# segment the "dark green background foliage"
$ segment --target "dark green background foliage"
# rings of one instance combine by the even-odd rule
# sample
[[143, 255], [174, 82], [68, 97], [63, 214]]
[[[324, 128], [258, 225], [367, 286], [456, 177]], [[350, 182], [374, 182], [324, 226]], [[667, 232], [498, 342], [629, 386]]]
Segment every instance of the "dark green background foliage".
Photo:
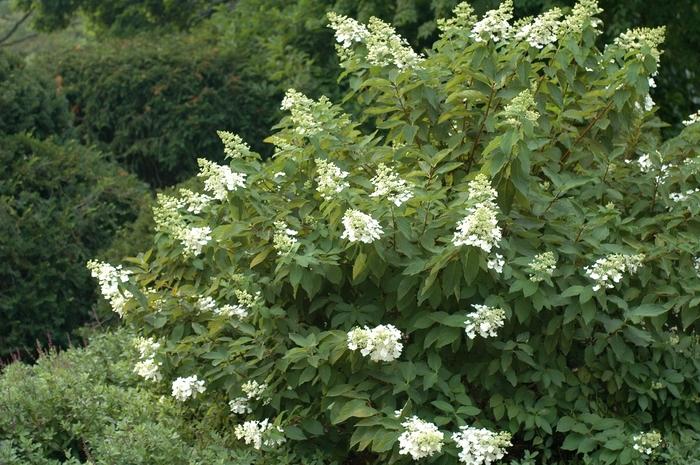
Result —
[[0, 133], [30, 132], [38, 137], [65, 133], [71, 126], [71, 116], [67, 108], [65, 98], [57, 94], [50, 76], [43, 74], [41, 70], [27, 66], [20, 58], [0, 50]]
[[86, 321], [95, 298], [94, 284], [85, 266], [86, 262], [111, 242], [112, 234], [125, 223], [133, 219], [145, 189], [135, 178], [104, 159], [100, 153], [72, 142], [63, 146], [51, 141], [41, 141], [25, 135], [0, 136], [0, 165], [3, 169], [0, 179], [0, 328], [0, 357], [26, 346], [33, 346], [36, 338], [45, 343], [49, 337], [58, 344], [65, 344], [71, 331]]
[[223, 129], [236, 132], [258, 148], [278, 105], [271, 106], [268, 93], [272, 91], [253, 79], [243, 79], [231, 54], [220, 48], [181, 36], [168, 36], [161, 39], [143, 37], [121, 41], [113, 41], [66, 52], [57, 57], [47, 57], [58, 76], [76, 118], [76, 127], [82, 140], [112, 153], [119, 162], [155, 187], [174, 184], [194, 174], [197, 157], [220, 158], [223, 150], [215, 130]]

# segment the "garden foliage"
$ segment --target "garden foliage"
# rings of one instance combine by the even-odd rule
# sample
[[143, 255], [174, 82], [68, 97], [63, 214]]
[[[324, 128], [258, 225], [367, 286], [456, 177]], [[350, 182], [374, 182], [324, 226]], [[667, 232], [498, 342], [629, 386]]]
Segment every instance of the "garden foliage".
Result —
[[313, 100], [291, 89], [281, 104], [287, 114], [268, 141], [275, 145], [275, 156], [264, 164], [239, 137], [221, 132], [229, 161], [225, 166], [200, 160], [202, 192], [181, 191], [178, 196], [161, 196], [155, 211], [157, 233], [153, 249], [121, 267], [89, 263], [115, 310], [152, 342], [136, 368], [144, 378], [191, 405], [226, 410], [236, 419], [235, 436], [253, 448], [271, 450], [284, 440], [324, 451], [328, 459], [353, 463], [391, 463], [422, 459], [428, 463], [490, 463], [506, 454], [514, 463], [586, 464], [672, 461], [670, 450], [700, 429], [700, 395], [698, 322], [700, 297], [697, 159], [700, 116], [694, 115], [679, 136], [663, 141], [649, 90], [659, 65], [663, 29], [634, 29], [601, 49], [595, 44], [601, 29], [596, 1], [583, 0], [565, 15], [557, 8], [535, 18], [513, 22], [510, 0], [478, 19], [467, 3], [457, 6], [453, 18], [440, 22], [441, 37], [426, 55], [417, 54], [385, 23], [373, 17], [368, 25], [330, 14], [353, 114], [323, 98]]

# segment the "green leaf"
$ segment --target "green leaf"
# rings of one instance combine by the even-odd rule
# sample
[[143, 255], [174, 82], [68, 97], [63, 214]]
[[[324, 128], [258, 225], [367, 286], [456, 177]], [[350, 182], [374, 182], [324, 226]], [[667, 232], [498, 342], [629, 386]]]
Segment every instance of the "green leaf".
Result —
[[357, 399], [352, 399], [345, 403], [339, 408], [332, 408], [330, 416], [332, 424], [338, 424], [352, 417], [364, 418], [379, 414], [377, 410], [369, 406], [365, 400]]

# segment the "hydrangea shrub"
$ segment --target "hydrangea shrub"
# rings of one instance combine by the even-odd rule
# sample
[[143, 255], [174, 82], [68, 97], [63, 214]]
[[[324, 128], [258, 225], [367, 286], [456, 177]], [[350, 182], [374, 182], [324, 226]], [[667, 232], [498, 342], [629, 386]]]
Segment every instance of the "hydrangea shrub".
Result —
[[[283, 442], [325, 451], [329, 462], [362, 463], [412, 462], [486, 464], [505, 458], [551, 464], [594, 463], [639, 463], [678, 434], [700, 428], [697, 324], [700, 283], [697, 266], [700, 198], [696, 195], [700, 125], [691, 117], [683, 133], [665, 142], [658, 136], [661, 124], [647, 92], [658, 69], [663, 29], [634, 29], [601, 49], [595, 45], [601, 25], [595, 0], [583, 0], [567, 13], [554, 9], [539, 17], [513, 20], [511, 0], [478, 19], [464, 2], [440, 26], [443, 35], [429, 52], [418, 54], [387, 24], [373, 18], [368, 25], [330, 14], [353, 113], [323, 97], [316, 100], [290, 89], [281, 105], [288, 113], [268, 141], [276, 146], [274, 158], [264, 163], [238, 138], [222, 133], [228, 166], [202, 162], [203, 191], [161, 198], [156, 213], [159, 231], [153, 249], [129, 262], [127, 280], [112, 276], [121, 293], [119, 312], [158, 348], [149, 351], [143, 377], [186, 401], [225, 410], [238, 439], [256, 449], [273, 449]], [[643, 440], [652, 431], [663, 439]]]

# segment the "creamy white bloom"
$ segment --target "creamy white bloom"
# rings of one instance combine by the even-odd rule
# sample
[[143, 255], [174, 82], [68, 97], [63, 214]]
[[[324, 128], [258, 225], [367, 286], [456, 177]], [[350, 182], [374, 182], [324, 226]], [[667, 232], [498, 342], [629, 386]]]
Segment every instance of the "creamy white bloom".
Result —
[[372, 361], [384, 361], [388, 362], [396, 360], [400, 356], [403, 346], [400, 340], [402, 336], [401, 333], [395, 326], [390, 324], [386, 325], [380, 325], [371, 329], [366, 326], [363, 328], [353, 328], [348, 334], [348, 348], [354, 351], [359, 349], [363, 356], [369, 356]]
[[196, 193], [187, 189], [180, 189], [179, 191], [181, 198], [182, 206], [189, 212], [194, 214], [198, 214], [208, 205], [212, 202], [213, 198], [205, 194]]
[[172, 396], [179, 401], [184, 401], [191, 397], [193, 398], [206, 390], [204, 381], [198, 379], [197, 375], [193, 375], [188, 377], [180, 377], [173, 381], [172, 386]]
[[217, 134], [221, 140], [224, 146], [225, 157], [234, 159], [243, 158], [249, 156], [251, 153], [249, 145], [243, 141], [241, 137], [228, 131], [217, 131]]
[[633, 449], [642, 454], [648, 456], [652, 455], [656, 449], [660, 447], [662, 442], [662, 437], [660, 433], [656, 431], [652, 431], [650, 432], [640, 433], [633, 436]]
[[335, 194], [342, 192], [345, 188], [349, 187], [349, 183], [344, 179], [348, 177], [349, 173], [340, 169], [337, 165], [324, 159], [316, 158], [315, 161], [317, 169], [316, 178], [317, 190], [324, 200], [330, 200], [334, 198]]
[[157, 382], [161, 380], [162, 376], [159, 370], [162, 363], [156, 362], [154, 358], [146, 358], [136, 363], [133, 371], [140, 376], [147, 380]]
[[695, 189], [691, 189], [684, 192], [670, 193], [668, 198], [674, 202], [683, 202], [687, 200], [693, 195], [700, 192], [700, 189], [696, 188]]
[[329, 20], [329, 27], [335, 31], [335, 37], [337, 42], [345, 49], [350, 48], [354, 42], [363, 42], [369, 37], [370, 33], [368, 29], [364, 25], [353, 19], [346, 16], [337, 14], [333, 12], [329, 12], [327, 16]]
[[502, 234], [497, 219], [497, 208], [495, 201], [497, 195], [496, 191], [492, 188], [488, 179], [485, 175], [479, 174], [468, 184], [469, 194], [468, 199], [470, 206], [467, 210], [467, 216], [458, 223], [452, 241], [455, 246], [468, 245], [478, 247], [489, 253], [492, 248], [497, 246]]
[[267, 418], [261, 421], [255, 420], [247, 421], [242, 424], [235, 426], [234, 433], [237, 439], [242, 439], [246, 444], [251, 445], [258, 450], [263, 446], [275, 446], [285, 442], [285, 438], [281, 434], [284, 432], [280, 426], [274, 427]]
[[505, 311], [499, 308], [491, 307], [484, 305], [472, 304], [475, 311], [467, 314], [465, 322], [465, 333], [469, 339], [473, 339], [478, 335], [484, 338], [493, 337], [497, 336], [497, 330], [503, 326], [505, 322]]
[[275, 221], [274, 225], [275, 227], [275, 232], [273, 235], [273, 247], [280, 256], [289, 254], [295, 251], [298, 245], [298, 239], [295, 237], [299, 234], [296, 230], [292, 229], [283, 221]]
[[506, 40], [510, 37], [512, 28], [509, 22], [513, 17], [513, 4], [512, 0], [504, 0], [497, 9], [487, 11], [483, 18], [475, 23], [472, 29], [470, 36], [475, 42], [480, 42], [490, 40], [497, 42]]
[[477, 20], [473, 7], [467, 2], [460, 2], [453, 10], [453, 17], [446, 19], [438, 19], [437, 22], [438, 29], [442, 32], [442, 37], [449, 37], [471, 28]]
[[641, 155], [636, 161], [630, 160], [625, 160], [625, 163], [630, 164], [636, 162], [642, 172], [648, 172], [652, 168], [653, 164], [649, 155], [645, 153]]
[[237, 414], [242, 414], [251, 413], [252, 409], [249, 405], [247, 397], [238, 397], [229, 401], [229, 406], [232, 413]]
[[700, 256], [693, 258], [693, 265], [696, 272], [700, 277]]
[[595, 16], [603, 11], [598, 4], [598, 0], [579, 0], [574, 6], [569, 14], [562, 20], [562, 29], [567, 32], [572, 32], [579, 33], [589, 24], [595, 29], [601, 26], [603, 22]]
[[452, 434], [452, 438], [456, 443], [460, 450], [458, 458], [463, 463], [467, 465], [489, 465], [494, 462], [501, 459], [505, 454], [506, 450], [511, 444], [511, 435], [506, 432], [495, 433], [487, 429], [462, 426], [459, 432]]
[[525, 89], [510, 101], [504, 108], [501, 114], [507, 124], [515, 126], [519, 126], [524, 119], [536, 124], [540, 114], [534, 109], [536, 106], [532, 92], [528, 89]]
[[418, 66], [422, 59], [408, 44], [406, 40], [397, 34], [394, 28], [390, 25], [375, 17], [371, 17], [368, 26], [369, 35], [364, 39], [367, 50], [367, 59], [371, 64], [379, 66], [386, 66], [393, 65], [400, 69]]
[[344, 227], [344, 231], [340, 238], [347, 239], [351, 242], [356, 242], [371, 243], [381, 238], [383, 230], [379, 222], [370, 216], [357, 210], [351, 209], [345, 212], [342, 221]]
[[556, 269], [556, 260], [554, 254], [551, 252], [545, 252], [534, 256], [529, 265], [530, 273], [529, 280], [535, 282], [539, 282], [551, 276]]
[[204, 297], [200, 297], [197, 301], [197, 306], [201, 312], [214, 311], [217, 306], [215, 300], [209, 296]]
[[245, 383], [241, 386], [241, 390], [245, 393], [248, 399], [256, 400], [260, 400], [268, 386], [266, 383], [259, 384], [254, 380], [250, 380]]
[[134, 341], [134, 345], [138, 351], [140, 359], [150, 358], [154, 356], [162, 345], [153, 338], [137, 337]]
[[376, 174], [370, 181], [376, 189], [370, 195], [370, 197], [378, 197], [385, 198], [398, 207], [414, 196], [411, 188], [405, 180], [400, 178], [398, 174], [383, 163], [379, 163]]
[[218, 200], [222, 200], [226, 199], [228, 192], [237, 190], [239, 188], [245, 188], [246, 174], [233, 172], [228, 166], [220, 165], [201, 158], [197, 160], [200, 168], [199, 177], [204, 178], [204, 189], [208, 192], [212, 193], [213, 197]]
[[639, 59], [643, 59], [645, 49], [648, 49], [658, 63], [661, 53], [659, 49], [665, 38], [665, 27], [659, 27], [657, 28], [637, 28], [631, 29], [623, 33], [614, 40], [614, 44], [624, 50], [626, 54], [632, 54]]
[[128, 300], [133, 297], [132, 293], [127, 290], [120, 290], [119, 285], [128, 282], [131, 272], [123, 269], [121, 265], [113, 266], [111, 264], [94, 260], [89, 260], [86, 267], [91, 271], [91, 276], [97, 279], [100, 286], [101, 293], [105, 299], [109, 301], [112, 308], [120, 317], [124, 317], [124, 308]]
[[644, 258], [643, 254], [632, 255], [616, 254], [610, 254], [606, 256], [598, 259], [593, 265], [585, 267], [584, 269], [589, 278], [594, 280], [593, 291], [597, 291], [602, 288], [613, 288], [615, 283], [621, 282], [624, 272], [635, 273], [640, 266]]
[[688, 119], [683, 121], [684, 126], [689, 126], [696, 123], [700, 122], [700, 109], [699, 111], [693, 114], [689, 115]]
[[493, 256], [489, 257], [487, 261], [487, 268], [493, 270], [497, 273], [502, 273], [505, 262], [504, 258], [501, 254], [497, 253]]
[[213, 310], [214, 314], [221, 316], [228, 317], [234, 317], [242, 320], [248, 316], [248, 309], [240, 304], [235, 305], [227, 304]]
[[530, 22], [522, 26], [515, 34], [516, 40], [523, 40], [529, 43], [533, 48], [541, 49], [550, 44], [556, 43], [561, 26], [560, 20], [562, 13], [559, 8], [554, 8], [535, 18]]
[[203, 247], [208, 244], [211, 239], [211, 228], [207, 226], [203, 227], [192, 227], [184, 229], [180, 232], [179, 237], [184, 249], [185, 255], [189, 255], [196, 256], [201, 254]]
[[288, 89], [282, 102], [281, 109], [285, 111], [290, 111], [291, 115], [291, 120], [294, 126], [294, 131], [301, 136], [310, 137], [320, 133], [323, 129], [322, 120], [331, 117], [331, 109], [332, 105], [330, 101], [327, 97], [321, 96], [317, 102], [294, 89]]
[[399, 452], [402, 455], [410, 455], [415, 461], [441, 452], [443, 444], [444, 433], [440, 432], [435, 424], [422, 420], [415, 416], [403, 422], [404, 432], [398, 437], [400, 449]]

